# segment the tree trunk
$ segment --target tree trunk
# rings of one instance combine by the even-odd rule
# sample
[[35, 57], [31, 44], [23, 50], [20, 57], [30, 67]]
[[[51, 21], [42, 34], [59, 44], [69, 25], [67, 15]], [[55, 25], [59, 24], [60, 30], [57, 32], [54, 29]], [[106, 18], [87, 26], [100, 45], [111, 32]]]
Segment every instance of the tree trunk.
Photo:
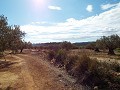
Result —
[[95, 51], [96, 52], [100, 52], [99, 48], [95, 48], [94, 52]]
[[3, 58], [5, 59], [6, 62], [5, 54], [4, 56], [4, 51], [2, 51]]
[[111, 55], [115, 55], [114, 50], [114, 49], [109, 48], [108, 54]]
[[23, 50], [23, 47], [20, 51], [21, 54]]

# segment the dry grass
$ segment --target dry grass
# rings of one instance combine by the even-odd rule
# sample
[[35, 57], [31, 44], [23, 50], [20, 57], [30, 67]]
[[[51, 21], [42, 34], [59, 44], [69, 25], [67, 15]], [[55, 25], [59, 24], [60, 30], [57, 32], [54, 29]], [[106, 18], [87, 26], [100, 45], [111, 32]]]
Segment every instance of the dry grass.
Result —
[[15, 74], [8, 71], [3, 71], [5, 72], [0, 72], [0, 78], [1, 88], [5, 89], [5, 88], [9, 86], [13, 86], [16, 81], [17, 81], [18, 77], [19, 76]]
[[0, 89], [5, 90], [13, 90], [12, 86], [13, 88], [14, 86], [19, 79], [18, 72], [19, 74], [20, 69], [19, 69], [17, 64], [18, 64], [17, 58], [16, 60], [14, 57], [13, 57], [9, 55], [7, 56], [6, 57], [6, 62], [3, 57], [2, 59], [1, 57], [0, 62], [0, 68], [1, 66], [0, 71]]
[[[112, 88], [114, 89], [118, 89], [120, 86], [119, 81], [120, 83], [120, 77], [118, 76], [113, 76], [116, 74], [120, 73], [120, 64], [118, 62], [114, 61], [111, 62], [113, 63], [109, 63], [108, 61], [109, 59], [112, 60], [112, 59], [116, 60], [117, 56], [111, 56], [106, 54], [108, 53], [102, 53], [104, 52], [97, 53], [91, 50], [83, 49], [78, 49], [80, 50], [76, 49], [78, 50], [72, 50], [69, 52], [63, 52], [68, 54], [63, 58], [59, 57], [60, 61], [62, 59], [63, 62], [65, 62], [63, 66], [65, 65], [66, 70], [68, 73], [69, 74], [77, 78], [78, 79], [77, 82], [91, 86], [91, 87], [98, 86], [98, 88], [103, 89], [108, 89]], [[95, 57], [100, 59], [101, 57], [101, 60], [99, 60], [95, 59]], [[90, 58], [92, 57], [93, 59]], [[108, 60], [105, 59], [107, 58]], [[103, 60], [102, 62], [100, 61]]]
[[106, 59], [104, 60], [109, 59], [106, 61], [111, 60], [116, 60], [120, 61], [120, 53], [116, 52], [115, 51], [116, 55], [109, 55], [108, 56], [107, 51], [103, 51], [96, 53], [98, 52], [94, 52], [94, 50], [84, 49], [73, 49], [75, 50], [71, 50], [70, 53], [72, 55], [80, 55], [85, 54], [90, 57], [98, 58], [102, 58], [102, 60]]
[[76, 56], [73, 58], [72, 59], [74, 63], [71, 63], [73, 64], [69, 66], [73, 66], [69, 68], [71, 69], [70, 71], [74, 77], [76, 77], [78, 79], [77, 82], [85, 84], [91, 86], [91, 87], [98, 86], [99, 89], [108, 89], [112, 88], [116, 90], [119, 88], [120, 88], [120, 76], [118, 76], [116, 75], [120, 73], [120, 64], [116, 62], [112, 63], [102, 62], [100, 62], [94, 59], [90, 59], [87, 55], [83, 55], [83, 54], [79, 56], [74, 55]]

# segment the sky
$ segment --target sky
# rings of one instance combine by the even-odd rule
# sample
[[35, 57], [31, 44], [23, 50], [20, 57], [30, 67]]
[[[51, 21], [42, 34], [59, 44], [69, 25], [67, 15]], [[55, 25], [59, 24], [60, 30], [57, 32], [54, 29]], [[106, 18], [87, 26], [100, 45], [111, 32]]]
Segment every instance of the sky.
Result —
[[118, 34], [120, 37], [120, 0], [0, 0], [0, 15], [3, 15], [7, 17], [9, 25], [20, 25], [21, 30], [25, 32], [26, 33], [25, 40], [25, 41], [29, 41], [33, 43], [57, 42], [65, 41], [76, 42], [83, 42], [94, 41], [98, 39], [102, 36], [108, 36], [114, 34]]

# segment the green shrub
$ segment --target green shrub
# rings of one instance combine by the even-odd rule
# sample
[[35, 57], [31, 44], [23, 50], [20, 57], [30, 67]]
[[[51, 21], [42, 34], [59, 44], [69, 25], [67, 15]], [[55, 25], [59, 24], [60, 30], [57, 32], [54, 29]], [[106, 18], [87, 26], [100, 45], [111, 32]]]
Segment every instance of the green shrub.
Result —
[[114, 63], [110, 64], [112, 70], [114, 70], [116, 72], [120, 72], [120, 64], [117, 62], [112, 62]]
[[70, 42], [66, 41], [63, 41], [60, 45], [62, 49], [66, 49], [67, 51], [73, 48], [74, 45]]
[[120, 53], [120, 48], [117, 48], [116, 51]]
[[67, 51], [63, 49], [61, 49], [57, 51], [55, 58], [55, 64], [64, 65], [65, 65], [65, 62], [67, 58]]
[[49, 55], [49, 59], [53, 59], [54, 57], [55, 61], [54, 63], [57, 65], [62, 66], [66, 65], [65, 66], [65, 68], [68, 73], [69, 74], [73, 76], [74, 77], [76, 77], [77, 81], [77, 83], [81, 83], [85, 85], [89, 85], [91, 87], [97, 86], [99, 88], [97, 89], [104, 90], [111, 90], [112, 87], [112, 90], [118, 90], [120, 87], [120, 74], [118, 77], [117, 73], [120, 73], [120, 64], [117, 62], [107, 63], [109, 62], [102, 62], [95, 60], [97, 59], [92, 59], [87, 56], [86, 54], [78, 55], [72, 54], [68, 54], [67, 50], [61, 49], [57, 51], [50, 51], [48, 55]]
[[69, 55], [65, 63], [65, 68], [67, 72], [71, 75], [72, 75], [72, 70], [75, 66], [75, 63], [79, 60], [79, 56], [77, 55]]
[[82, 73], [85, 73], [88, 69], [90, 61], [90, 58], [85, 55], [81, 55], [79, 58], [79, 61], [78, 59], [76, 63], [75, 61], [75, 65], [74, 70], [76, 75], [78, 75]]
[[98, 86], [99, 89], [108, 89], [112, 88], [116, 90], [120, 87], [120, 78], [119, 76], [115, 76], [115, 73], [117, 70], [118, 72], [120, 67], [118, 63], [114, 63], [110, 64], [106, 62], [98, 62], [97, 60], [93, 60], [91, 59], [86, 55], [77, 56], [73, 55], [75, 56], [69, 56], [68, 64], [66, 65], [68, 72], [69, 70], [71, 74], [77, 78], [77, 82], [80, 83], [91, 86], [91, 87]]
[[3, 53], [1, 51], [0, 53], [0, 58], [2, 58], [3, 57]]
[[51, 50], [48, 52], [48, 60], [51, 60], [55, 58], [55, 51]]

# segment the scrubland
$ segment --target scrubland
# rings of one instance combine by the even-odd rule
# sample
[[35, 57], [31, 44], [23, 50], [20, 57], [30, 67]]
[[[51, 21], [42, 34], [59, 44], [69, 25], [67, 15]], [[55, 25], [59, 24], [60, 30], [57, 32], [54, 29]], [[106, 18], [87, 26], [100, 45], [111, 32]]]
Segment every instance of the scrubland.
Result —
[[94, 50], [82, 49], [74, 49], [70, 50], [60, 49], [55, 50], [45, 49], [37, 50], [39, 49], [36, 49], [32, 50], [24, 50], [24, 53], [20, 54], [12, 55], [7, 55], [6, 58], [6, 62], [3, 57], [0, 60], [0, 86], [1, 90], [89, 90], [93, 89], [104, 90], [119, 90], [120, 86], [120, 59], [119, 52], [116, 51], [117, 55], [107, 55], [107, 53], [102, 51], [98, 53], [93, 51]]

